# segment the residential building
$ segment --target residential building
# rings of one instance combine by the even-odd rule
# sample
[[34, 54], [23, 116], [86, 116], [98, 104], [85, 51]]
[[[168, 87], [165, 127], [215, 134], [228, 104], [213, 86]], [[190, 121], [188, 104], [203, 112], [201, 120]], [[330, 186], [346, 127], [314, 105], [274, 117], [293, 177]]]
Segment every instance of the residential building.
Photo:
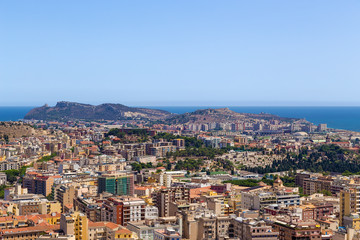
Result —
[[122, 173], [124, 174], [104, 174], [98, 178], [98, 193], [106, 192], [111, 193], [117, 195], [127, 195], [131, 196], [134, 195], [134, 175], [132, 174]]

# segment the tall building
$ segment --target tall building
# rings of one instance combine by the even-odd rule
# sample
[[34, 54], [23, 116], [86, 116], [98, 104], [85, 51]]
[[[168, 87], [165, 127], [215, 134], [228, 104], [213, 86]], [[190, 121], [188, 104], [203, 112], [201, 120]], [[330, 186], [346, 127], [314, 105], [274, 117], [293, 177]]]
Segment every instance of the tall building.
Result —
[[52, 187], [54, 183], [54, 179], [52, 177], [48, 176], [43, 176], [39, 175], [35, 176], [28, 175], [24, 177], [23, 182], [23, 187], [28, 189], [28, 191], [29, 193], [40, 194], [47, 196], [52, 192]]
[[99, 177], [98, 180], [98, 193], [106, 192], [111, 193], [117, 195], [126, 195], [130, 196], [134, 195], [134, 175], [132, 174], [127, 174], [123, 173], [125, 174], [105, 174]]
[[327, 131], [327, 124], [319, 124], [317, 129], [320, 133], [321, 132]]
[[340, 226], [344, 226], [344, 218], [349, 216], [353, 214], [360, 214], [360, 206], [358, 203], [360, 200], [360, 187], [354, 187], [350, 188], [346, 188], [340, 192], [340, 213], [339, 218], [340, 222]]
[[189, 188], [181, 187], [173, 187], [171, 188], [163, 189], [155, 193], [153, 193], [153, 201], [156, 207], [158, 207], [159, 211], [159, 216], [164, 217], [165, 217], [169, 216], [169, 212], [170, 208], [169, 203], [181, 200], [189, 201], [190, 199], [190, 192]]
[[73, 204], [73, 201], [75, 197], [75, 187], [73, 186], [69, 186], [59, 185], [56, 189], [55, 194], [56, 192], [55, 199], [60, 202], [63, 208], [64, 208], [65, 205]]
[[145, 201], [139, 198], [129, 197], [120, 197], [118, 198], [109, 198], [105, 201], [101, 210], [101, 221], [109, 221], [115, 223], [120, 224], [124, 226], [129, 222], [137, 222], [145, 220], [145, 208], [146, 204]]
[[60, 220], [60, 228], [64, 233], [66, 235], [75, 235], [76, 240], [87, 240], [89, 236], [88, 234], [88, 230], [89, 226], [88, 225], [88, 221], [87, 217], [83, 214], [78, 212], [73, 212], [75, 213], [67, 214], [62, 214]]

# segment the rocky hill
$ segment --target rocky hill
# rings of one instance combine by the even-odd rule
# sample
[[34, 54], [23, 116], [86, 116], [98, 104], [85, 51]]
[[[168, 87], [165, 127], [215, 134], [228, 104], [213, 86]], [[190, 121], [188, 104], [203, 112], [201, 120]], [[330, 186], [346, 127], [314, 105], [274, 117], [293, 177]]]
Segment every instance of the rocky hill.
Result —
[[239, 121], [247, 119], [266, 119], [264, 120], [276, 119], [284, 121], [291, 121], [296, 119], [285, 118], [270, 114], [263, 113], [259, 114], [243, 113], [238, 113], [231, 110], [227, 108], [220, 108], [218, 109], [204, 109], [193, 112], [176, 115], [170, 117], [165, 120], [168, 123], [177, 124], [192, 123], [196, 122], [198, 123], [205, 122], [203, 123], [210, 122], [220, 122]]
[[55, 120], [62, 121], [79, 119], [86, 120], [116, 120], [137, 119], [156, 120], [165, 118], [171, 116], [171, 113], [161, 110], [142, 108], [129, 107], [121, 104], [110, 104], [108, 103], [95, 106], [94, 105], [77, 103], [73, 102], [67, 102], [63, 101], [57, 103], [55, 107], [50, 107], [47, 105], [40, 107], [32, 109], [29, 113], [26, 114], [25, 119], [46, 120]]
[[21, 137], [25, 137], [38, 136], [45, 135], [48, 133], [44, 130], [38, 129], [36, 129], [29, 125], [21, 122], [0, 122], [0, 140], [3, 139], [8, 141], [17, 138]]

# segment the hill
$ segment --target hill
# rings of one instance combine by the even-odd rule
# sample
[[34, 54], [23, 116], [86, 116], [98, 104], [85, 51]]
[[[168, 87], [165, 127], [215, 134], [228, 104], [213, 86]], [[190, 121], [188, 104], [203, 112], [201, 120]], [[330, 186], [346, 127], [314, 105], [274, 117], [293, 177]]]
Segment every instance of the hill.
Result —
[[4, 140], [8, 141], [14, 139], [14, 138], [25, 137], [37, 136], [44, 135], [48, 132], [38, 129], [34, 129], [32, 126], [25, 124], [21, 122], [0, 122], [0, 140]]
[[243, 113], [238, 113], [231, 110], [227, 108], [221, 108], [217, 109], [206, 109], [198, 110], [193, 112], [176, 115], [171, 116], [164, 121], [172, 124], [177, 124], [192, 123], [196, 122], [198, 123], [205, 122], [203, 123], [210, 122], [216, 122], [237, 121], [253, 119], [265, 119], [263, 120], [277, 119], [283, 121], [290, 121], [295, 120], [290, 118], [285, 118], [270, 114], [263, 113], [259, 114]]
[[171, 113], [161, 110], [142, 108], [129, 107], [121, 104], [113, 104], [107, 103], [95, 106], [94, 105], [77, 103], [73, 102], [67, 102], [63, 101], [57, 103], [56, 106], [52, 107], [45, 105], [41, 107], [35, 108], [29, 111], [24, 118], [26, 119], [45, 120], [56, 120], [61, 121], [81, 119], [84, 120], [116, 120], [137, 119], [156, 120], [171, 116]]

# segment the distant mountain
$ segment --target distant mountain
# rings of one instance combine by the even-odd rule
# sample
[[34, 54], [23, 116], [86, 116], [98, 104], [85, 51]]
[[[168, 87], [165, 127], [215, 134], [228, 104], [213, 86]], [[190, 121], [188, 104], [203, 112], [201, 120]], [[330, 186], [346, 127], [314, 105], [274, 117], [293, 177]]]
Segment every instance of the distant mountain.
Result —
[[56, 106], [52, 107], [45, 105], [41, 107], [35, 108], [29, 111], [24, 118], [26, 119], [45, 120], [54, 120], [61, 121], [81, 119], [84, 120], [117, 120], [136, 119], [157, 120], [166, 118], [172, 115], [172, 114], [166, 111], [153, 109], [129, 107], [121, 104], [112, 104], [108, 103], [95, 106], [94, 105], [71, 102], [61, 101], [56, 104]]
[[220, 122], [239, 121], [247, 119], [247, 120], [252, 119], [260, 119], [269, 120], [274, 119], [284, 121], [292, 121], [297, 119], [291, 118], [285, 118], [270, 114], [264, 113], [257, 114], [245, 113], [238, 113], [231, 110], [227, 108], [221, 108], [217, 109], [206, 109], [198, 110], [193, 112], [176, 115], [171, 116], [164, 120], [165, 122], [173, 124], [180, 124], [198, 122], [196, 123]]

